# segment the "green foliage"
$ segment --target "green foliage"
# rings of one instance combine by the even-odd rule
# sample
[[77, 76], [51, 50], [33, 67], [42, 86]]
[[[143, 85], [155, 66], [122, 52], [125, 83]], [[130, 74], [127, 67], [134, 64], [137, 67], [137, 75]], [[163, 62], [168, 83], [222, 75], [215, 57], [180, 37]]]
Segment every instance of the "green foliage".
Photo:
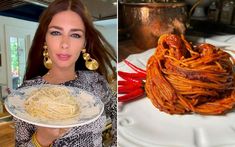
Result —
[[18, 53], [17, 42], [12, 42], [10, 43], [11, 55], [11, 64], [12, 72], [14, 73], [18, 73], [19, 65], [19, 60]]

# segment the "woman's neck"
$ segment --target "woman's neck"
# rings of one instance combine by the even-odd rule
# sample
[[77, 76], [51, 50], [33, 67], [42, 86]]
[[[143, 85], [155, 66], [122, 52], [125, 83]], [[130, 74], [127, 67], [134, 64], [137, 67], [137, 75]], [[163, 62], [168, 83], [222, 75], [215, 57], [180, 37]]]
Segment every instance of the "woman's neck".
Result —
[[69, 70], [59, 71], [51, 69], [51, 70], [48, 71], [47, 74], [46, 73], [43, 77], [43, 79], [46, 81], [51, 84], [58, 84], [63, 83], [68, 81], [73, 80], [77, 78], [77, 75], [75, 71], [73, 70]]

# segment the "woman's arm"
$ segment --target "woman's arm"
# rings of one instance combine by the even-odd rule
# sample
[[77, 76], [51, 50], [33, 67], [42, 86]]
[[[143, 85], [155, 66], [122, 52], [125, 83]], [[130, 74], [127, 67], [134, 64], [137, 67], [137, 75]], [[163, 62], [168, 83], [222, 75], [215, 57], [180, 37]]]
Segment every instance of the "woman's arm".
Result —
[[35, 131], [35, 127], [32, 125], [22, 121], [16, 118], [14, 118], [15, 126], [15, 141], [16, 139], [15, 146], [18, 147], [34, 147], [34, 145], [32, 141], [32, 136]]
[[102, 77], [101, 77], [99, 81], [103, 88], [104, 92], [103, 98], [102, 98], [103, 100], [101, 101], [105, 102], [105, 108], [106, 116], [111, 118], [112, 124], [112, 137], [113, 135], [112, 142], [112, 146], [117, 146], [117, 93], [112, 90], [109, 85], [107, 81]]
[[109, 102], [105, 105], [105, 108], [106, 114], [110, 116], [112, 123], [112, 136], [113, 134], [112, 142], [112, 146], [117, 146], [117, 96], [116, 92], [112, 92], [111, 94], [110, 92], [110, 98]]
[[[16, 118], [13, 118], [13, 120], [15, 123], [15, 142], [16, 140], [15, 145], [17, 147], [34, 147], [33, 141], [32, 140], [32, 136], [36, 129], [34, 125], [27, 123]], [[31, 81], [24, 81], [22, 85], [18, 88], [22, 88], [23, 87], [32, 85], [33, 81], [33, 80]]]

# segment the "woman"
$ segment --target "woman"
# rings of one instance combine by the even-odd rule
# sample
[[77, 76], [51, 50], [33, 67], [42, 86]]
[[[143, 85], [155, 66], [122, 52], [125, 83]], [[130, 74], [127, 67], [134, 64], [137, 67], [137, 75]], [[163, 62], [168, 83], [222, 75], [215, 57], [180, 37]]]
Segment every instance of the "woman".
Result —
[[72, 147], [76, 146], [83, 147], [91, 147], [102, 146], [102, 130], [104, 129], [107, 117], [110, 117], [112, 121], [113, 139], [113, 145], [116, 146], [116, 95], [109, 87], [107, 81], [110, 72], [114, 74], [116, 70], [112, 67], [111, 60], [116, 61], [115, 54], [111, 47], [94, 27], [90, 18], [87, 10], [79, 0], [55, 0], [44, 12], [40, 18], [39, 25], [37, 30], [29, 53], [27, 66], [24, 81], [21, 87], [42, 84], [57, 84], [81, 88], [86, 90], [101, 98], [101, 99], [105, 106], [105, 111], [97, 120], [89, 124], [83, 126], [66, 129], [56, 129], [48, 128], [32, 125], [15, 118], [16, 132], [16, 146], [24, 147], [39, 146], [45, 147], [50, 146], [63, 147], [61, 146]]

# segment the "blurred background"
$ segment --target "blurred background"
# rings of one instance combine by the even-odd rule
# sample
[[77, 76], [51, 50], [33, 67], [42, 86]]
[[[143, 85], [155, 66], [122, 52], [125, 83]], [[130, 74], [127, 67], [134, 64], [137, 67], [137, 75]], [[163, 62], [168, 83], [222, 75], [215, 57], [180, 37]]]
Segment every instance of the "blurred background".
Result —
[[235, 0], [119, 0], [118, 3], [119, 5], [118, 10], [118, 30], [119, 52], [119, 62], [121, 61], [131, 54], [135, 53], [139, 53], [144, 51], [155, 47], [159, 36], [165, 33], [170, 33], [185, 34], [187, 38], [193, 41], [202, 40], [209, 37], [222, 36], [232, 36], [235, 32]]

